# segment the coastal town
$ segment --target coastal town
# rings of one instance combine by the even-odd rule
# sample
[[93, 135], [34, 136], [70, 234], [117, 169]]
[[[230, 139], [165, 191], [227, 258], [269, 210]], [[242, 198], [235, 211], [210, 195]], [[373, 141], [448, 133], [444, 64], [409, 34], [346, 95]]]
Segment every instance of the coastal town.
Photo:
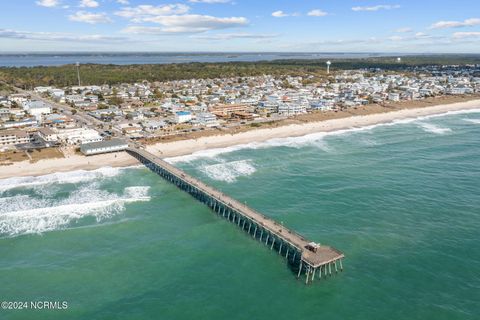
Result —
[[0, 320], [137, 320], [243, 320], [329, 320], [480, 320], [480, 231], [480, 1], [336, 0], [317, 1], [239, 0], [22, 0], [1, 2], [0, 18]]
[[34, 161], [37, 154], [43, 157], [60, 157], [72, 154], [90, 155], [124, 150], [130, 142], [149, 144], [188, 137], [193, 134], [200, 136], [205, 133], [216, 134], [228, 133], [243, 128], [253, 129], [269, 124], [303, 115], [354, 109], [373, 104], [384, 105], [405, 101], [414, 101], [433, 97], [474, 95], [480, 93], [480, 65], [457, 66], [453, 65], [438, 66], [413, 67], [402, 72], [385, 71], [380, 69], [366, 69], [335, 72], [319, 79], [311, 75], [275, 77], [267, 75], [254, 77], [243, 77], [216, 79], [197, 79], [162, 82], [144, 82], [115, 85], [82, 85], [79, 71], [79, 85], [62, 88], [50, 86], [39, 86], [27, 91], [18, 89], [0, 96], [0, 153], [2, 166], [24, 160]]

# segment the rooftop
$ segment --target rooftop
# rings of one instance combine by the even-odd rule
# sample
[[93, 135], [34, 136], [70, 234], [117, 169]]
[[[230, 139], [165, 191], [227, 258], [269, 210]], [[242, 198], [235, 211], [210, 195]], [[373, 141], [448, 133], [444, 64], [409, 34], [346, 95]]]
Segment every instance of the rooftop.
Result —
[[123, 146], [127, 147], [128, 146], [127, 142], [121, 139], [110, 139], [112, 140], [107, 140], [96, 142], [82, 144], [80, 147], [82, 151], [82, 152], [90, 150], [101, 149], [99, 148], [119, 147]]

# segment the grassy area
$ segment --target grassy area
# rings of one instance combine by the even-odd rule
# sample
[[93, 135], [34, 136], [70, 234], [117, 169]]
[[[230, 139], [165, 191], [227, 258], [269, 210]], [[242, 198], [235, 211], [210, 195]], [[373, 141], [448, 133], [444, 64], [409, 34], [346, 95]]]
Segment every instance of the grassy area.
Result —
[[29, 153], [32, 159], [31, 162], [37, 162], [41, 160], [57, 158], [64, 158], [64, 156], [62, 152], [57, 148], [46, 148], [44, 149], [37, 149], [30, 152]]
[[5, 96], [10, 94], [14, 92], [14, 90], [11, 86], [4, 83], [0, 82], [0, 96]]
[[63, 158], [64, 156], [62, 152], [56, 148], [46, 148], [44, 149], [37, 149], [29, 151], [27, 156], [27, 151], [14, 151], [0, 152], [0, 165], [8, 165], [14, 162], [29, 161], [33, 163], [37, 162], [41, 160], [59, 158]]
[[0, 165], [6, 165], [10, 164], [14, 162], [27, 161], [30, 159], [24, 151], [8, 151], [6, 152], [0, 152]]

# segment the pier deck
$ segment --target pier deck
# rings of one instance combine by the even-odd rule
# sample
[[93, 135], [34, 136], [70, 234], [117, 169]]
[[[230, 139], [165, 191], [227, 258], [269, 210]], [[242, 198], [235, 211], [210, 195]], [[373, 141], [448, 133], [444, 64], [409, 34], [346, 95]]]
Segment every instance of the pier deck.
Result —
[[190, 194], [205, 203], [220, 215], [235, 223], [250, 234], [272, 248], [279, 249], [279, 253], [283, 255], [282, 248], [286, 251], [285, 258], [298, 267], [298, 276], [302, 275], [302, 269], [306, 276], [306, 283], [308, 283], [310, 274], [312, 282], [318, 269], [320, 278], [323, 270], [324, 275], [332, 274], [332, 267], [338, 272], [337, 262], [340, 262], [340, 270], [344, 269], [342, 263], [343, 254], [332, 247], [317, 244], [310, 241], [293, 231], [247, 206], [189, 175], [158, 157], [142, 149], [130, 147], [127, 151], [152, 170]]

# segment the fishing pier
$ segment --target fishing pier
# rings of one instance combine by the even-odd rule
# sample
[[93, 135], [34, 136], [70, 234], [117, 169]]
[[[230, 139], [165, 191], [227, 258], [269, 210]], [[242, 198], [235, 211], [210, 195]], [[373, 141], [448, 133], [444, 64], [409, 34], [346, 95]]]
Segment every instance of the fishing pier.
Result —
[[265, 245], [271, 250], [277, 250], [278, 254], [285, 258], [290, 266], [294, 269], [298, 277], [305, 274], [305, 283], [313, 282], [316, 275], [318, 279], [343, 270], [342, 260], [344, 256], [341, 252], [329, 246], [321, 245], [307, 240], [300, 235], [234, 199], [211, 187], [145, 150], [134, 147], [130, 147], [125, 150], [151, 170], [189, 194], [212, 209], [216, 214], [234, 224]]

